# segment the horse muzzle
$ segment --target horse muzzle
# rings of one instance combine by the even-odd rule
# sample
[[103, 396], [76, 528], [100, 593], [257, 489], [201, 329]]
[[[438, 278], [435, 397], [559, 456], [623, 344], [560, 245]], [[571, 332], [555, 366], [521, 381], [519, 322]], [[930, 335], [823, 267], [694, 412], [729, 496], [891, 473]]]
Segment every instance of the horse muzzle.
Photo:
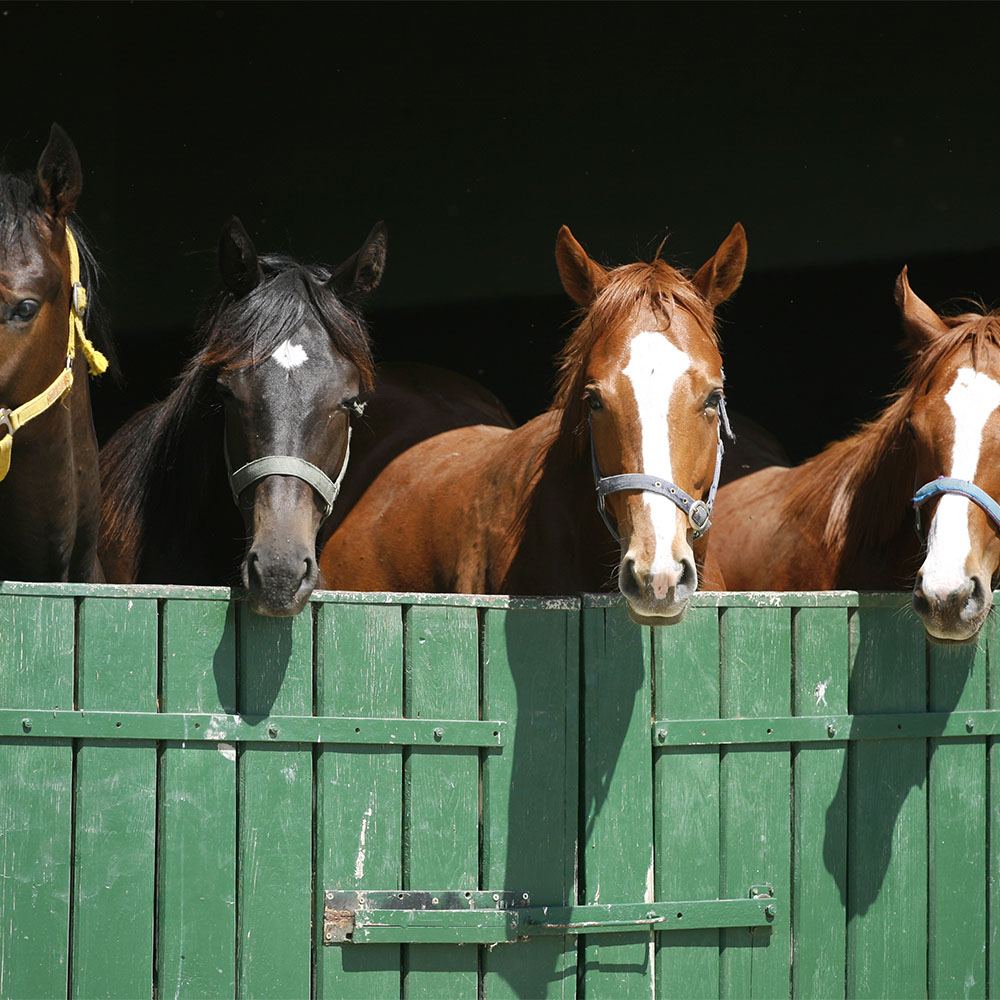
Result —
[[697, 591], [698, 575], [693, 558], [688, 555], [655, 570], [638, 562], [632, 554], [628, 552], [622, 560], [619, 571], [619, 587], [628, 604], [630, 616], [640, 625], [667, 625], [679, 623], [686, 611], [689, 599]]
[[242, 571], [251, 609], [258, 614], [279, 617], [296, 616], [304, 607], [316, 585], [318, 577], [318, 564], [313, 551], [295, 545], [288, 548], [255, 544], [247, 554]]
[[992, 605], [992, 592], [987, 581], [976, 575], [968, 577], [960, 584], [937, 587], [925, 585], [923, 573], [919, 572], [913, 591], [912, 602], [915, 613], [920, 617], [930, 638], [935, 641], [949, 643], [963, 643], [975, 641]]

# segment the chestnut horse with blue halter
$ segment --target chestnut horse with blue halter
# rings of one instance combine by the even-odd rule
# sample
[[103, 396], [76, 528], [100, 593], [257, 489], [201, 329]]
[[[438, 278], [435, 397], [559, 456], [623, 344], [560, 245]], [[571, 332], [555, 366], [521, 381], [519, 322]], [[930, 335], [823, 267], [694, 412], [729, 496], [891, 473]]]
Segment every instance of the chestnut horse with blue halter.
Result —
[[[911, 290], [905, 268], [895, 286], [910, 355], [905, 384], [879, 417], [796, 468], [766, 468], [720, 489], [713, 546], [729, 587], [742, 590], [913, 589], [913, 606], [931, 638], [945, 643], [974, 641], [992, 605], [992, 590], [1000, 568], [1000, 509], [994, 499], [1000, 489], [1000, 313], [939, 316]], [[915, 504], [926, 533], [918, 537], [911, 514]]]
[[87, 373], [101, 374], [108, 362], [89, 340], [96, 287], [96, 267], [72, 214], [82, 189], [82, 173], [76, 149], [64, 131], [54, 123], [32, 181], [12, 174], [0, 174], [0, 579], [39, 581], [101, 581], [97, 550], [100, 484]]
[[474, 426], [441, 433], [406, 450], [381, 472], [331, 537], [320, 556], [323, 575], [330, 587], [359, 590], [533, 594], [537, 595], [604, 590], [615, 578], [636, 622], [660, 625], [680, 621], [705, 567], [708, 523], [720, 465], [725, 424], [721, 359], [714, 324], [714, 308], [729, 297], [740, 283], [746, 260], [746, 236], [738, 223], [713, 257], [691, 279], [660, 260], [607, 269], [591, 259], [565, 226], [558, 234], [555, 257], [564, 288], [581, 307], [582, 319], [563, 349], [556, 398], [548, 411], [518, 428]]
[[167, 399], [138, 413], [114, 435], [101, 452], [102, 482], [101, 556], [109, 581], [118, 582], [230, 585], [242, 579], [253, 611], [274, 616], [297, 615], [318, 583], [317, 532], [333, 508], [349, 459], [350, 419], [359, 393], [372, 385], [374, 360], [360, 307], [382, 277], [387, 235], [379, 222], [360, 248], [337, 268], [304, 265], [282, 255], [259, 256], [240, 221], [232, 218], [220, 237], [219, 263], [224, 289], [209, 311], [201, 336], [202, 346]]

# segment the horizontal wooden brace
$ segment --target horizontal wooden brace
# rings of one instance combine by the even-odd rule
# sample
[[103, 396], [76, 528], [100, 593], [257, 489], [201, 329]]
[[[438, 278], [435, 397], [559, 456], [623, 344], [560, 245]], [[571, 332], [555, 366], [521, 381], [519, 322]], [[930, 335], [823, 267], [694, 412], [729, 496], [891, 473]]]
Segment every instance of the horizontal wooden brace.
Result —
[[898, 739], [979, 737], [1000, 735], [1000, 710], [969, 710], [957, 712], [897, 713], [862, 715], [836, 714], [817, 716], [786, 716], [766, 718], [722, 719], [657, 719], [652, 723], [652, 742], [654, 746], [671, 747], [712, 745], [787, 743], [832, 743], [843, 741]]
[[[415, 908], [397, 906], [371, 907], [371, 902], [391, 902], [389, 892], [327, 893], [324, 936], [325, 944], [427, 943], [474, 944], [502, 943], [540, 935], [614, 934], [647, 930], [659, 931], [735, 927], [770, 927], [778, 915], [772, 889], [768, 887], [750, 898], [561, 906], [531, 906], [502, 902], [492, 907], [460, 902], [457, 906], [441, 905]], [[510, 895], [505, 892], [493, 898]]]
[[2, 709], [0, 713], [0, 737], [63, 738], [98, 740], [167, 740], [185, 742], [237, 742], [335, 744], [357, 744], [458, 747], [500, 747], [504, 745], [507, 723], [499, 721], [392, 718], [353, 718], [298, 716], [270, 716], [250, 718], [238, 715], [198, 713], [159, 713], [25, 709]]

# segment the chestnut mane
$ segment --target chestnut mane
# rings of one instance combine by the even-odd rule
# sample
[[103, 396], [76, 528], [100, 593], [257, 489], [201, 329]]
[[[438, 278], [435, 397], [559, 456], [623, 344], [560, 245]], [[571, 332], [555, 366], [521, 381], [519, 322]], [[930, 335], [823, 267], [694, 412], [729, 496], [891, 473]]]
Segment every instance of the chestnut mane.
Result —
[[783, 509], [787, 518], [802, 518], [802, 511], [814, 511], [817, 519], [827, 512], [822, 535], [823, 545], [828, 548], [831, 560], [839, 564], [848, 563], [866, 547], [886, 545], [908, 512], [914, 484], [914, 452], [907, 421], [915, 403], [939, 367], [964, 345], [969, 344], [974, 368], [993, 363], [1000, 354], [1000, 309], [981, 313], [967, 313], [942, 319], [951, 328], [913, 352], [904, 374], [904, 386], [891, 395], [884, 411], [850, 437], [832, 444], [797, 468], [798, 481], [784, 500]]

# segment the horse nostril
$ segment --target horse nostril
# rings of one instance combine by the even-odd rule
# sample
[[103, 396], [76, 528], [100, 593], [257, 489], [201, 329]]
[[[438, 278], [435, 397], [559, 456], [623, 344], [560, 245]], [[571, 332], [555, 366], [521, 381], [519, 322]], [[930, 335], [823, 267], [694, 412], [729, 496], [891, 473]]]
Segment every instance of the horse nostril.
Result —
[[680, 579], [678, 583], [678, 587], [695, 589], [697, 585], [697, 571], [693, 561], [686, 557], [681, 560], [682, 572]]

